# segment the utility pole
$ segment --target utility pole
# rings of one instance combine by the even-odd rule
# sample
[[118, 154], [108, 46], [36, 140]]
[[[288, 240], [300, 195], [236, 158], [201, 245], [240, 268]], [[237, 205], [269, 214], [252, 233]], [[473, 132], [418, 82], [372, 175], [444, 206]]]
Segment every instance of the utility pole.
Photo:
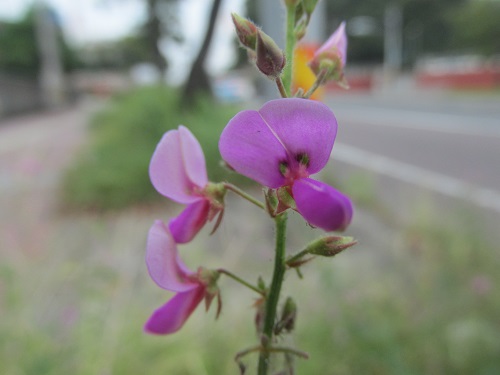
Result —
[[398, 76], [401, 71], [402, 65], [402, 33], [403, 17], [401, 5], [393, 3], [393, 4], [387, 6], [385, 10], [384, 21], [384, 69], [385, 83], [388, 83]]
[[57, 29], [54, 15], [49, 7], [39, 0], [35, 4], [35, 23], [36, 37], [40, 60], [39, 81], [43, 103], [45, 107], [51, 109], [59, 107], [64, 104], [65, 92], [63, 72], [59, 47]]

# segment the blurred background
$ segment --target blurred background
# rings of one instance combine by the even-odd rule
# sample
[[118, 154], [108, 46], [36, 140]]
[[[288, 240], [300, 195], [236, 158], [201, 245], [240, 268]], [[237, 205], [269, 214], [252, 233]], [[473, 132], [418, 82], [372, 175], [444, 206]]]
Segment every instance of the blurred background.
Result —
[[[259, 108], [266, 100], [279, 96], [274, 86], [258, 74], [236, 42], [230, 12], [249, 16], [283, 47], [284, 10], [280, 1], [208, 0], [1, 0], [0, 9], [0, 374], [235, 374], [238, 370], [233, 358], [235, 353], [258, 342], [253, 327], [255, 296], [224, 278], [220, 282], [224, 307], [219, 321], [200, 307], [179, 334], [166, 337], [146, 336], [141, 327], [151, 312], [171, 296], [150, 281], [144, 263], [145, 238], [153, 219], [175, 216], [181, 208], [161, 197], [150, 185], [147, 169], [152, 152], [164, 132], [184, 123], [202, 143], [211, 181], [230, 180], [261, 198], [260, 188], [221, 167], [217, 144], [220, 133], [230, 118], [243, 108]], [[343, 255], [303, 266], [304, 280], [289, 273], [283, 296], [292, 295], [300, 306], [295, 337], [289, 344], [310, 353], [310, 361], [297, 360], [298, 374], [500, 374], [500, 75], [500, 0], [323, 0], [295, 56], [294, 83], [306, 89], [313, 81], [305, 62], [309, 56], [345, 19], [349, 41], [346, 75], [352, 89], [345, 91], [331, 83], [318, 95], [337, 115], [339, 130], [330, 163], [319, 177], [351, 196], [356, 206], [354, 221], [346, 233], [360, 242]], [[223, 267], [254, 281], [259, 275], [270, 279], [273, 245], [272, 220], [263, 220], [258, 210], [228, 195], [225, 221], [212, 237], [208, 227], [191, 243], [180, 248], [188, 266]], [[289, 229], [289, 252], [294, 253], [319, 234], [293, 213]], [[257, 360], [249, 355], [249, 366]]]

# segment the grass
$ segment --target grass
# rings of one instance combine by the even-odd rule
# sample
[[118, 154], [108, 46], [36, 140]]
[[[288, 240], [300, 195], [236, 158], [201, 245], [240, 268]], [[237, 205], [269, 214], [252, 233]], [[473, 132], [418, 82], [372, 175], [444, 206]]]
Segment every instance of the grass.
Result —
[[220, 104], [201, 96], [192, 110], [186, 112], [179, 110], [179, 94], [172, 89], [165, 87], [143, 87], [115, 97], [105, 108], [95, 115], [91, 123], [89, 142], [66, 173], [63, 183], [63, 200], [66, 207], [79, 210], [84, 209], [100, 210], [119, 209], [134, 204], [155, 201], [160, 195], [152, 188], [148, 175], [148, 167], [151, 156], [158, 142], [166, 131], [177, 128], [181, 124], [187, 126], [199, 140], [204, 150], [209, 176], [214, 182], [228, 178], [228, 172], [220, 166], [220, 156], [218, 150], [218, 138], [227, 121], [239, 111], [238, 107]]
[[[252, 328], [254, 295], [227, 279], [221, 279], [224, 306], [221, 319], [214, 323], [213, 310], [207, 314], [200, 307], [179, 334], [166, 337], [155, 337], [142, 334], [142, 325], [152, 310], [168, 299], [170, 294], [161, 290], [148, 278], [143, 259], [145, 235], [154, 217], [169, 216], [165, 210], [153, 211], [135, 208], [118, 214], [59, 217], [44, 252], [33, 254], [12, 253], [4, 256], [0, 269], [0, 372], [7, 375], [28, 374], [112, 374], [163, 373], [181, 375], [238, 373], [233, 358], [237, 351], [256, 344], [257, 340]], [[299, 311], [295, 340], [288, 343], [310, 353], [310, 361], [297, 360], [298, 374], [404, 374], [496, 374], [500, 372], [500, 336], [499, 255], [480, 235], [473, 220], [450, 219], [447, 225], [434, 213], [421, 213], [415, 222], [394, 235], [393, 247], [386, 249], [364, 243], [335, 258], [312, 263], [303, 268], [305, 279], [299, 280], [292, 272], [287, 278], [283, 296], [292, 295], [297, 300]], [[269, 222], [255, 219], [256, 208], [230, 200], [224, 223], [215, 236], [208, 237], [208, 227], [192, 243], [181, 248], [183, 258], [192, 269], [201, 264], [241, 271], [244, 277], [254, 281], [259, 272], [268, 278], [271, 266], [272, 233], [266, 229]], [[300, 224], [293, 215], [290, 236], [292, 251], [302, 248], [302, 236], [312, 236], [309, 228]], [[244, 360], [253, 368], [257, 356], [251, 355]], [[238, 224], [239, 219], [246, 221], [244, 227]]]

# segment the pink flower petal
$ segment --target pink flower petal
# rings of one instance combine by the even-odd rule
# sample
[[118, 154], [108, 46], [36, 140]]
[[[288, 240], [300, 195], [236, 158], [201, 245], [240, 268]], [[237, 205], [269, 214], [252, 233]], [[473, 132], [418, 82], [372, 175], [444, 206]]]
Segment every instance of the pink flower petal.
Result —
[[198, 141], [190, 131], [185, 126], [179, 126], [179, 132], [181, 144], [182, 155], [185, 171], [190, 181], [195, 185], [201, 188], [205, 187], [208, 182], [205, 159], [203, 151]]
[[279, 163], [287, 159], [287, 154], [284, 147], [276, 137], [257, 111], [251, 110], [246, 110], [239, 113], [231, 119], [223, 131], [219, 141], [219, 149], [223, 159], [233, 168], [239, 173], [253, 179], [263, 185], [276, 188], [282, 185], [285, 180], [279, 169]]
[[192, 240], [196, 234], [200, 231], [207, 221], [210, 209], [210, 202], [206, 199], [199, 199], [199, 200], [187, 206], [179, 216], [169, 221], [169, 229], [176, 243], [186, 243]]
[[310, 175], [318, 172], [328, 163], [337, 131], [337, 121], [332, 111], [324, 104], [316, 101], [296, 98], [290, 98], [288, 99], [278, 99], [267, 102], [259, 111], [263, 118], [285, 147], [291, 160], [296, 160], [296, 156], [304, 153], [308, 156], [310, 163], [307, 169]]
[[188, 269], [179, 257], [175, 241], [163, 222], [157, 219], [150, 229], [147, 240], [146, 262], [150, 276], [159, 286], [167, 290], [179, 292], [183, 292], [198, 287], [199, 284], [189, 279], [189, 276], [196, 275]]
[[[200, 170], [200, 163], [204, 163], [204, 158], [200, 159], [200, 152], [202, 151], [192, 144], [197, 142], [195, 138], [191, 139], [189, 131], [184, 128], [181, 136], [181, 131], [177, 130], [171, 130], [165, 133], [154, 151], [149, 168], [150, 177], [153, 185], [159, 193], [179, 203], [188, 204], [200, 198], [192, 193], [195, 188], [199, 189], [204, 187], [206, 183], [202, 185], [197, 185], [198, 182], [203, 182], [206, 177]], [[189, 155], [189, 148], [194, 146], [192, 155]], [[184, 159], [187, 155], [187, 161]]]
[[318, 55], [328, 50], [336, 48], [339, 53], [343, 67], [346, 63], [347, 49], [347, 36], [345, 30], [345, 22], [342, 22], [332, 35], [329, 38], [316, 52], [315, 55]]
[[296, 204], [298, 212], [312, 225], [320, 228], [326, 231], [342, 231], [350, 224], [353, 213], [352, 203], [348, 197], [325, 183], [308, 178], [296, 180], [292, 188], [292, 191]]
[[291, 168], [298, 167], [297, 158], [303, 154], [307, 155], [309, 162], [307, 169], [309, 174], [315, 173], [322, 169], [328, 161], [337, 130], [337, 123], [335, 117], [328, 107], [321, 103], [303, 99], [292, 98], [273, 100], [265, 104], [258, 112], [249, 110], [241, 112], [230, 121], [222, 133], [219, 143], [219, 148], [222, 156], [237, 172], [249, 177], [266, 186], [273, 188], [283, 186], [285, 179], [280, 170], [280, 164], [285, 163]]
[[144, 326], [144, 330], [149, 333], [156, 334], [169, 334], [174, 333], [180, 329], [204, 297], [205, 289], [203, 286], [198, 286], [200, 287], [181, 293], [177, 294], [165, 304], [155, 311]]

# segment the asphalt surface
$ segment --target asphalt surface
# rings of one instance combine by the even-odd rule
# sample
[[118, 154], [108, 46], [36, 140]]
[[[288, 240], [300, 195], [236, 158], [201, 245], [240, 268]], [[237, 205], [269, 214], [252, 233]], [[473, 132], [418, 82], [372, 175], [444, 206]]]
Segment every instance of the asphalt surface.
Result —
[[472, 200], [475, 204], [492, 209], [500, 213], [500, 98], [475, 98], [449, 97], [431, 94], [407, 95], [398, 95], [394, 93], [390, 95], [349, 95], [330, 97], [326, 101], [336, 114], [339, 124], [339, 130], [332, 157], [354, 166], [371, 170], [411, 184], [420, 186], [452, 197]]

